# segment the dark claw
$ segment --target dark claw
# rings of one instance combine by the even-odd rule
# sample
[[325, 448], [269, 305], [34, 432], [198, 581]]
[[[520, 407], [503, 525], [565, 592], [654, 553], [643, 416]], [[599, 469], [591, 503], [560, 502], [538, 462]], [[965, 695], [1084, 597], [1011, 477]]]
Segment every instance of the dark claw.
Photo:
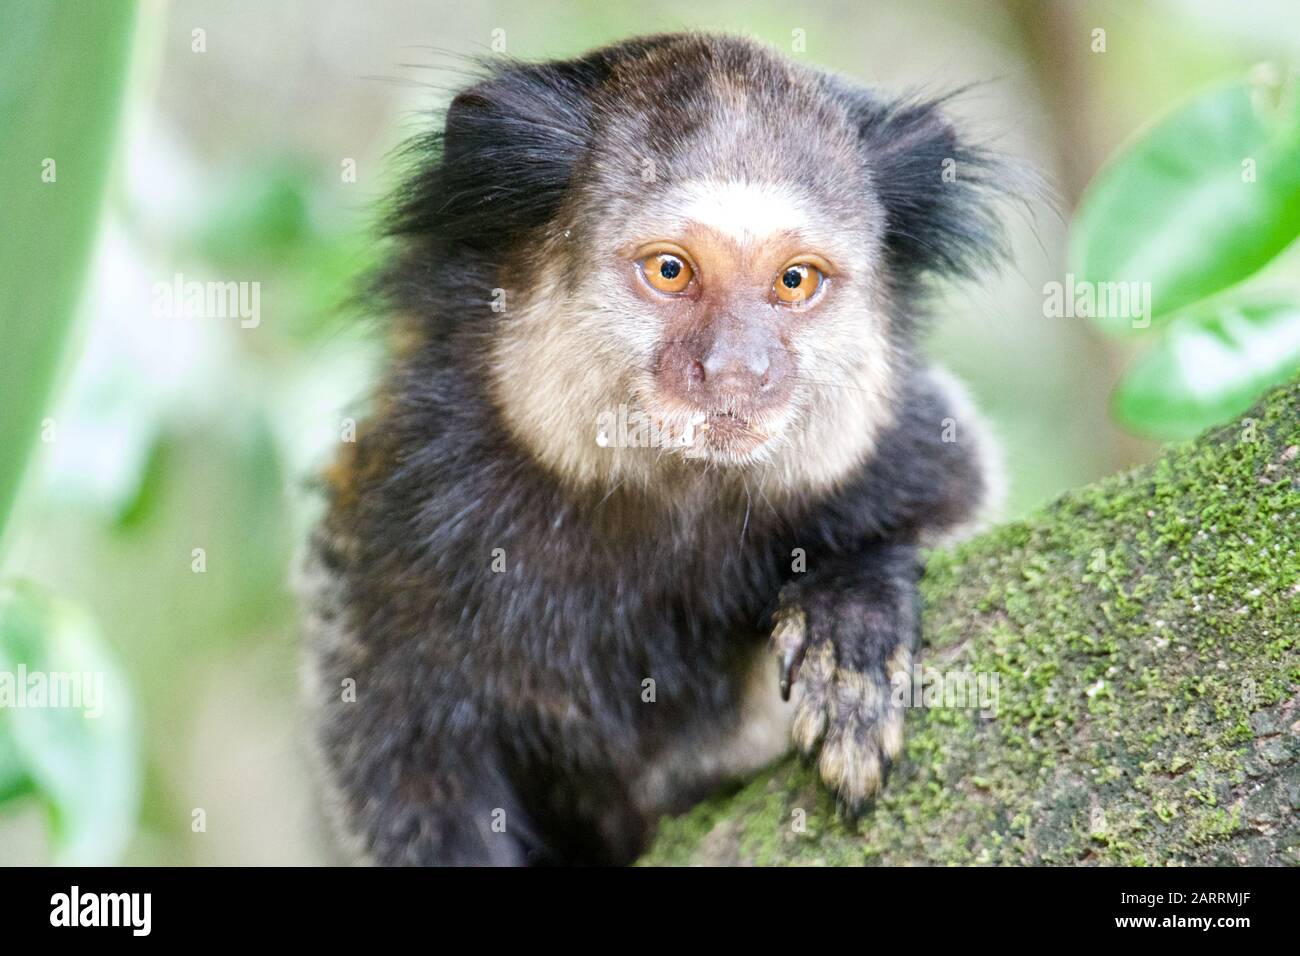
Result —
[[782, 701], [788, 701], [791, 689], [798, 675], [798, 671], [806, 649], [806, 644], [787, 651], [778, 663], [779, 671], [779, 684]]

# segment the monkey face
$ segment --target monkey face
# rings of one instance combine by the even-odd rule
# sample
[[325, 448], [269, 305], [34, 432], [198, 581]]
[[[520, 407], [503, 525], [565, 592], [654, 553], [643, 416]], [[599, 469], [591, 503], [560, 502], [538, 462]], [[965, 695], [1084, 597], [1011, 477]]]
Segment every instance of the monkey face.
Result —
[[[421, 238], [429, 261], [450, 264], [462, 285], [482, 275], [480, 303], [503, 291], [505, 306], [488, 329], [490, 388], [507, 426], [549, 469], [576, 482], [606, 485], [631, 479], [652, 488], [662, 471], [741, 472], [765, 489], [809, 491], [832, 485], [871, 454], [876, 438], [894, 417], [898, 371], [911, 352], [928, 274], [965, 274], [997, 250], [997, 219], [986, 203], [986, 155], [963, 144], [934, 102], [886, 99], [743, 39], [669, 34], [628, 42], [573, 61], [509, 67], [459, 95], [449, 109], [438, 166], [408, 189], [396, 231]], [[942, 178], [947, 164], [961, 171], [951, 181]]]
[[835, 224], [843, 221], [812, 192], [783, 181], [748, 181], [715, 176], [668, 187], [652, 202], [619, 221], [624, 227], [606, 240], [611, 254], [603, 258], [600, 294], [620, 317], [600, 333], [619, 340], [620, 374], [632, 399], [655, 422], [665, 448], [685, 458], [734, 467], [769, 465], [797, 443], [798, 432], [827, 410], [823, 404], [858, 389], [886, 394], [892, 382], [886, 313], [871, 302], [876, 290], [870, 241], [853, 243]]

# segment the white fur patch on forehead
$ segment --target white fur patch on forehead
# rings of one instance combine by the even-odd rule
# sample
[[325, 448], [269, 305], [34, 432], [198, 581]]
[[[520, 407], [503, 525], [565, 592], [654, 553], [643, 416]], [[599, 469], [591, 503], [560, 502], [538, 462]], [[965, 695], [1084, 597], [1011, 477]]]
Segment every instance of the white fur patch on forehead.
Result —
[[795, 230], [806, 230], [811, 222], [809, 215], [811, 201], [807, 195], [796, 189], [772, 183], [735, 180], [696, 180], [685, 184], [677, 194], [679, 214], [684, 221], [694, 223], [727, 236], [737, 242], [760, 240], [774, 233]]

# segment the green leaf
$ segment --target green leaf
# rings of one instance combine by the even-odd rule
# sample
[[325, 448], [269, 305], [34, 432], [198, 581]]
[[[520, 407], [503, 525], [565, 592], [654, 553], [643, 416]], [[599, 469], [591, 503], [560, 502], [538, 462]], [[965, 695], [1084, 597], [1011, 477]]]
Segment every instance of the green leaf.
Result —
[[[1076, 279], [1087, 283], [1150, 282], [1152, 312], [1157, 320], [1253, 275], [1300, 235], [1300, 93], [1294, 82], [1284, 89], [1238, 81], [1198, 95], [1138, 137], [1104, 167], [1083, 196], [1071, 231], [1070, 268]], [[1135, 327], [1130, 316], [1097, 317], [1098, 326], [1111, 333], [1129, 332]]]
[[7, 777], [11, 796], [30, 790], [39, 795], [51, 813], [56, 859], [59, 864], [98, 865], [116, 861], [132, 832], [139, 807], [141, 775], [133, 701], [124, 678], [90, 617], [81, 609], [26, 583], [0, 582], [0, 778]]
[[1208, 427], [1228, 421], [1246, 411], [1265, 389], [1292, 379], [1300, 372], [1300, 303], [1280, 301], [1261, 301], [1243, 304], [1204, 304], [1175, 319], [1160, 342], [1137, 359], [1120, 383], [1112, 399], [1115, 418], [1134, 431], [1158, 439], [1188, 439]]
[[4, 182], [2, 226], [0, 237], [0, 450], [0, 533], [4, 527], [28, 454], [38, 434], [64, 339], [74, 313], [92, 246], [129, 54], [134, 5], [125, 0], [79, 3], [39, 0], [35, 2], [0, 4], [0, 182]]

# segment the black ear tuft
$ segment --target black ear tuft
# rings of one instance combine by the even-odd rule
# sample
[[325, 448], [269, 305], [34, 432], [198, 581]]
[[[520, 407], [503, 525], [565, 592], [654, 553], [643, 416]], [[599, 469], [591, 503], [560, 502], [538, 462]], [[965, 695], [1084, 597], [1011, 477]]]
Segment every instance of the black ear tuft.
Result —
[[591, 131], [591, 92], [609, 69], [601, 59], [589, 58], [559, 63], [488, 66], [486, 77], [454, 98], [446, 113], [444, 128], [416, 138], [404, 150], [415, 168], [396, 197], [388, 232], [395, 236], [428, 240], [449, 247], [466, 247], [486, 253], [498, 252], [511, 238], [548, 220], [555, 212]]
[[859, 128], [865, 163], [887, 215], [886, 246], [892, 273], [904, 281], [928, 273], [967, 277], [996, 264], [1007, 254], [999, 200], [1022, 200], [1030, 188], [1028, 174], [994, 152], [966, 143], [940, 108], [951, 97], [886, 101], [866, 91], [857, 91], [850, 108]]

